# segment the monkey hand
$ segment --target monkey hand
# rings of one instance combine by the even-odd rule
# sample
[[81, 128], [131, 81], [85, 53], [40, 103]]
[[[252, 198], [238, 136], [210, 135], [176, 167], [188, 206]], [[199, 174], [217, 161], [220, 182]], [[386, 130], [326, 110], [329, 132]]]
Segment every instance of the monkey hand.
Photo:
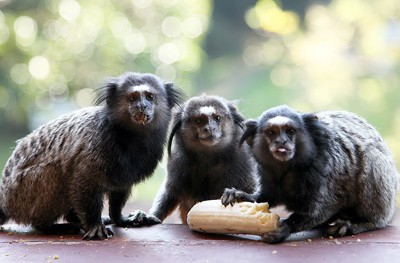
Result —
[[291, 232], [291, 228], [289, 224], [288, 224], [283, 220], [281, 220], [277, 229], [273, 231], [265, 233], [261, 237], [264, 242], [272, 244], [281, 242], [287, 238], [290, 234]]
[[249, 194], [239, 190], [237, 190], [234, 188], [228, 189], [230, 188], [225, 188], [224, 192], [221, 198], [221, 202], [225, 207], [229, 205], [234, 206], [232, 205], [236, 202], [241, 202], [245, 201], [252, 202], [256, 202], [256, 201], [252, 194]]
[[159, 224], [163, 222], [158, 218], [154, 216], [149, 214], [150, 215], [147, 214], [143, 211], [139, 210], [135, 210], [128, 215], [128, 217], [123, 220], [124, 226], [127, 227], [136, 227], [141, 226]]
[[100, 225], [96, 225], [88, 230], [83, 237], [83, 240], [103, 240], [109, 237], [114, 235], [112, 231], [103, 224], [98, 224]]

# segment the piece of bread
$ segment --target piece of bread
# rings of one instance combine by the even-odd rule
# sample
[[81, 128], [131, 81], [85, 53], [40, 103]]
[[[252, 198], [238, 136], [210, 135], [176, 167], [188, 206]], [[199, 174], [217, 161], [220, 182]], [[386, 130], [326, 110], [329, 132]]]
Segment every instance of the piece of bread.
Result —
[[279, 224], [279, 215], [270, 212], [268, 203], [256, 203], [246, 202], [236, 203], [232, 206], [229, 205], [226, 207], [222, 205], [221, 200], [209, 200], [198, 203], [192, 207], [187, 216], [187, 222], [190, 228], [195, 231], [208, 233], [233, 234], [244, 234], [261, 235], [267, 232], [273, 231], [277, 229]]

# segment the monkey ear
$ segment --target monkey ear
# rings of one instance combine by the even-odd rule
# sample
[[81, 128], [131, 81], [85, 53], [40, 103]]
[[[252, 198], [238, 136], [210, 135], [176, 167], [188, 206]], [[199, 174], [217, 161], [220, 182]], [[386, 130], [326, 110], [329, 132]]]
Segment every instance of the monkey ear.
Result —
[[316, 114], [312, 113], [306, 113], [308, 114], [303, 114], [303, 116], [302, 116], [304, 121], [307, 122], [318, 121], [318, 116]]
[[183, 93], [178, 89], [174, 87], [174, 84], [169, 82], [170, 83], [165, 83], [164, 86], [165, 89], [167, 94], [167, 98], [168, 104], [171, 110], [175, 105], [180, 105], [183, 101]]
[[247, 120], [245, 124], [246, 128], [240, 140], [240, 145], [242, 145], [245, 140], [250, 147], [252, 147], [253, 146], [254, 138], [255, 135], [258, 127], [257, 121], [253, 120]]
[[173, 126], [168, 140], [167, 151], [168, 149], [168, 156], [172, 155], [171, 154], [171, 150], [173, 138], [177, 130], [181, 128], [182, 124], [182, 110], [179, 110], [174, 116]]
[[313, 113], [305, 113], [301, 115], [302, 119], [307, 130], [312, 130], [316, 129], [314, 127], [321, 125], [320, 123], [317, 115]]
[[103, 86], [96, 90], [98, 93], [98, 95], [94, 103], [96, 105], [98, 105], [104, 102], [104, 101], [108, 104], [106, 105], [111, 105], [112, 103], [112, 101], [116, 96], [118, 85], [118, 78], [112, 78], [108, 80]]
[[323, 142], [329, 140], [329, 133], [324, 123], [319, 120], [318, 116], [314, 113], [307, 113], [302, 115], [302, 117], [304, 124], [305, 129], [306, 129], [314, 141], [315, 142]]
[[244, 126], [243, 121], [244, 123], [244, 118], [238, 113], [237, 109], [233, 103], [231, 102], [232, 103], [228, 103], [228, 107], [231, 113], [234, 123], [239, 126], [243, 129]]

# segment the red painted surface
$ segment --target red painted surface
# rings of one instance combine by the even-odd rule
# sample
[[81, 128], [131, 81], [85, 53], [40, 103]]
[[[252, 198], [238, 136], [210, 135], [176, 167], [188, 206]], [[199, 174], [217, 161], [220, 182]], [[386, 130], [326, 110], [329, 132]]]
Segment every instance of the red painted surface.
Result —
[[202, 234], [193, 232], [185, 225], [177, 224], [164, 224], [148, 227], [127, 229], [123, 228], [112, 227], [115, 236], [105, 241], [81, 241], [82, 235], [41, 235], [30, 228], [12, 224], [3, 226], [3, 230], [0, 231], [0, 262], [132, 262], [230, 262], [266, 262], [270, 263], [279, 262], [373, 262], [379, 263], [386, 262], [397, 262], [400, 257], [400, 232], [399, 215], [392, 225], [385, 229], [337, 239], [331, 239], [322, 236], [318, 231], [304, 232], [292, 236], [286, 242], [275, 245], [271, 245], [261, 242], [257, 236], [213, 235]]

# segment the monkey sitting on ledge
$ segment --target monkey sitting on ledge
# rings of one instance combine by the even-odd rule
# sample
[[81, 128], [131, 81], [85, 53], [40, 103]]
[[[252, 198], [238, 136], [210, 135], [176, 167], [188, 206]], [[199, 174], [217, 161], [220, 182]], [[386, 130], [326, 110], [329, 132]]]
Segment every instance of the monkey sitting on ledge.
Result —
[[393, 217], [395, 212], [399, 177], [392, 155], [377, 131], [364, 120], [349, 112], [324, 112], [313, 114], [298, 113], [285, 105], [265, 111], [256, 121], [252, 120], [246, 122], [246, 129], [240, 143], [246, 141], [257, 161], [261, 180], [261, 188], [253, 194], [227, 188], [221, 199], [224, 206], [242, 201], [269, 202], [270, 206], [285, 205], [287, 209], [293, 212], [287, 219], [283, 220], [276, 231], [264, 234], [263, 240], [269, 243], [281, 242], [292, 233], [311, 229], [322, 225], [327, 226], [327, 234], [334, 236], [341, 236], [386, 227]]
[[51, 227], [54, 222], [64, 216], [67, 221], [83, 227], [85, 240], [104, 239], [113, 234], [110, 230], [104, 226], [101, 216], [104, 195], [108, 195], [110, 219], [118, 226], [128, 227], [133, 225], [133, 219], [122, 216], [121, 212], [130, 194], [132, 185], [136, 184], [151, 176], [162, 156], [171, 115], [171, 109], [181, 101], [180, 92], [170, 83], [166, 83], [152, 74], [128, 73], [119, 77], [111, 79], [101, 91], [97, 103], [105, 101], [107, 105], [85, 108], [60, 117], [40, 127], [19, 141], [4, 169], [0, 189], [0, 226], [10, 219], [22, 224], [29, 224], [40, 229]]
[[239, 147], [239, 140], [243, 133], [243, 118], [237, 111], [233, 104], [220, 97], [203, 95], [198, 97], [193, 97], [184, 104], [179, 112], [174, 115], [173, 128], [169, 138], [168, 149], [169, 154], [167, 166], [168, 173], [164, 183], [161, 187], [150, 211], [150, 217], [141, 211], [135, 211], [130, 215], [137, 219], [138, 225], [146, 225], [150, 222], [157, 223], [150, 219], [155, 216], [162, 222], [175, 208], [179, 207], [182, 222], [186, 224], [187, 214], [192, 207], [198, 202], [211, 199], [218, 199], [226, 187], [232, 187], [251, 192], [256, 188], [255, 163], [246, 146]]

